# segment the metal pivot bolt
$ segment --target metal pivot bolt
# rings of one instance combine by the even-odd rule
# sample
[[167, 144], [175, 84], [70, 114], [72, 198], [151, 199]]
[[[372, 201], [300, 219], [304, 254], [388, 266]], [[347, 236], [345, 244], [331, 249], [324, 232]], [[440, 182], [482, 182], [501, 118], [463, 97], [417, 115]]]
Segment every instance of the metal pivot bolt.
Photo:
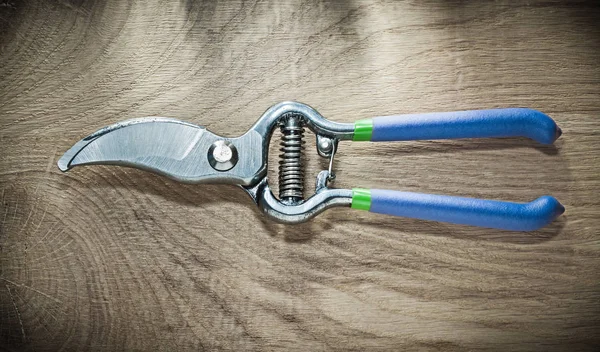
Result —
[[237, 150], [233, 144], [228, 141], [220, 140], [213, 143], [210, 147], [208, 153], [208, 159], [210, 164], [215, 170], [220, 171], [225, 171], [229, 170], [235, 166], [238, 160], [238, 155]]

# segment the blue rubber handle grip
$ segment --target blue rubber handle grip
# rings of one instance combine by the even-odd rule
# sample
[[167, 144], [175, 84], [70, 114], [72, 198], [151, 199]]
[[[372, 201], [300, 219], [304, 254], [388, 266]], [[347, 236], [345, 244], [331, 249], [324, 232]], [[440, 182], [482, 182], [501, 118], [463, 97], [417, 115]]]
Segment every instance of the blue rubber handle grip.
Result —
[[548, 224], [563, 213], [565, 209], [553, 196], [543, 196], [529, 203], [516, 203], [459, 197], [373, 189], [371, 193], [371, 202], [369, 211], [376, 213], [421, 219], [492, 228], [519, 231], [529, 231], [538, 229]]
[[469, 138], [504, 137], [527, 137], [543, 144], [552, 144], [561, 134], [561, 130], [551, 118], [543, 113], [536, 110], [523, 108], [507, 108], [504, 109], [479, 110], [386, 116], [373, 118], [373, 127], [371, 141], [394, 141], [444, 139]]

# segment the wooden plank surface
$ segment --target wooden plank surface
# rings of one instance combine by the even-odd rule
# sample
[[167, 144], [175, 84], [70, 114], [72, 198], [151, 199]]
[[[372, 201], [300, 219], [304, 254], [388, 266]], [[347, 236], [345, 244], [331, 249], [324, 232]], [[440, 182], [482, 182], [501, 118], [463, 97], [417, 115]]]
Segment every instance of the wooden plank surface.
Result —
[[[0, 3], [0, 194], [0, 347], [9, 350], [163, 350], [313, 350], [597, 350], [600, 343], [600, 199], [600, 143], [600, 19], [597, 2], [524, 1], [335, 1], [23, 1], [5, 0]], [[196, 123], [229, 137], [245, 132], [267, 107], [282, 100], [297, 100], [313, 106], [329, 119], [345, 122], [378, 115], [485, 108], [524, 106], [546, 111], [565, 131], [554, 147], [544, 147], [522, 138], [376, 144], [341, 143], [335, 167], [338, 187], [372, 187], [528, 202], [546, 193], [556, 196], [567, 207], [567, 214], [547, 228], [530, 233], [491, 230], [376, 215], [347, 209], [330, 210], [305, 225], [283, 226], [267, 221], [244, 193], [234, 186], [181, 184], [140, 170], [102, 166], [79, 168], [62, 175], [55, 163], [75, 141], [103, 126], [124, 119], [152, 115], [169, 116]], [[326, 165], [308, 144], [308, 179]], [[276, 157], [272, 155], [270, 175], [276, 175]]]

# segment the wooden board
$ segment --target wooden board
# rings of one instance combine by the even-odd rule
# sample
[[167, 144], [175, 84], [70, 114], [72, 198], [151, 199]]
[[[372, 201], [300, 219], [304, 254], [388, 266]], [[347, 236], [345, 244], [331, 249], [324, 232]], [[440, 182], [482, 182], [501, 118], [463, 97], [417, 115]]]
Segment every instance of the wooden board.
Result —
[[[396, 350], [597, 350], [600, 343], [600, 157], [600, 18], [597, 2], [512, 1], [290, 1], [5, 1], [0, 4], [1, 39], [0, 74], [0, 347], [9, 350], [64, 351], [87, 350], [238, 350]], [[144, 171], [106, 166], [81, 167], [62, 175], [55, 162], [74, 142], [101, 127], [124, 119], [152, 115], [168, 116], [200, 124], [222, 135], [241, 135], [273, 103], [294, 99], [311, 105], [331, 120], [349, 122], [376, 115], [520, 106], [543, 110], [556, 120], [565, 132], [555, 146], [545, 147], [523, 138], [364, 144], [342, 143], [336, 161], [337, 187], [371, 187], [527, 202], [547, 193], [556, 196], [568, 208], [565, 216], [543, 230], [527, 233], [492, 230], [376, 215], [349, 209], [330, 210], [305, 225], [283, 226], [266, 220], [243, 192], [234, 186], [181, 184]], [[326, 165], [307, 143], [309, 180]], [[270, 175], [276, 175], [277, 156], [272, 153]]]

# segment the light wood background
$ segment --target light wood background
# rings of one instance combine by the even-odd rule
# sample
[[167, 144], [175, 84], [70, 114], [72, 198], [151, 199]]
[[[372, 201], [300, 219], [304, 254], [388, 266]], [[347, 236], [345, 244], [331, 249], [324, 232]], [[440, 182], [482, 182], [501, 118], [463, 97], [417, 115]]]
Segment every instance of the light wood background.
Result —
[[[194, 350], [358, 350], [487, 350], [508, 351], [597, 350], [600, 343], [600, 115], [600, 16], [597, 2], [512, 1], [271, 1], [4, 1], [0, 2], [1, 41], [0, 78], [0, 349], [48, 351], [103, 350], [175, 351]], [[553, 117], [565, 132], [555, 146], [544, 147], [523, 138], [341, 145], [336, 163], [337, 187], [371, 187], [527, 202], [547, 193], [555, 196], [568, 208], [564, 217], [539, 232], [519, 233], [381, 216], [347, 209], [331, 210], [306, 225], [284, 226], [267, 221], [243, 192], [234, 186], [181, 184], [140, 170], [102, 166], [79, 168], [62, 175], [55, 162], [74, 142], [99, 128], [120, 120], [150, 115], [169, 116], [199, 124], [229, 137], [245, 132], [270, 104], [293, 99], [313, 106], [329, 119], [347, 122], [377, 115], [518, 106], [540, 109]], [[308, 184], [324, 164], [308, 143]]]

